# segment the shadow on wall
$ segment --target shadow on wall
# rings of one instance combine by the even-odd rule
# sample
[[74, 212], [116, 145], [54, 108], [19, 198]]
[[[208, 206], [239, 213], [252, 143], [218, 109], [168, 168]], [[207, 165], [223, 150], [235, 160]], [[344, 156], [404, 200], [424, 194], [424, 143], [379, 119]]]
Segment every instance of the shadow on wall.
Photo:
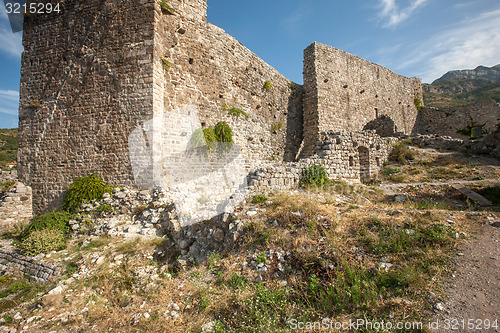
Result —
[[387, 115], [382, 115], [377, 118], [369, 122], [364, 126], [363, 131], [370, 130], [375, 130], [377, 134], [383, 137], [394, 137], [397, 132], [397, 127], [393, 119], [392, 119]]
[[297, 156], [299, 152], [301, 144], [303, 140], [303, 99], [304, 87], [301, 85], [293, 84], [291, 93], [288, 100], [287, 119], [286, 137], [284, 157], [284, 162], [292, 162], [297, 160]]

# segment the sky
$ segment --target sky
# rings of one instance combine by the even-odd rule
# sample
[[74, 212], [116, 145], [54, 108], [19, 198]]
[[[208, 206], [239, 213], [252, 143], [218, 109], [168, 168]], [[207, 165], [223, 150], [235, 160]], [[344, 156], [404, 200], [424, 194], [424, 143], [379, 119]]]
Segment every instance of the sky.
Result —
[[[472, 69], [480, 65], [493, 66], [500, 63], [500, 0], [299, 0], [255, 0], [251, 1], [219, 0], [208, 0], [208, 21], [220, 27], [292, 81], [302, 84], [302, 70], [303, 50], [314, 41], [332, 46], [388, 68], [401, 75], [421, 78], [424, 83], [430, 83], [450, 70], [461, 69]], [[22, 47], [22, 32], [16, 33], [11, 32], [4, 6], [0, 1], [0, 128], [17, 127], [20, 71]]]

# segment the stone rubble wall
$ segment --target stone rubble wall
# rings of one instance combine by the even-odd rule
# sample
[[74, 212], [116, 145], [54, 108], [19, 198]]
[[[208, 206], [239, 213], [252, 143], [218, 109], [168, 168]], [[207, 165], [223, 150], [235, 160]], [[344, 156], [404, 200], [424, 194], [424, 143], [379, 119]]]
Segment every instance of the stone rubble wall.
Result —
[[[320, 139], [316, 144], [316, 155], [299, 161], [260, 169], [251, 175], [250, 185], [254, 192], [292, 189], [299, 187], [303, 168], [313, 165], [324, 165], [330, 179], [353, 179], [370, 180], [377, 176], [383, 164], [387, 159], [393, 144], [398, 139], [392, 138], [382, 138], [372, 132], [331, 132], [321, 132]], [[363, 161], [363, 152], [366, 148], [368, 152], [368, 160]]]
[[445, 136], [460, 139], [469, 139], [461, 134], [457, 133], [457, 129], [462, 129], [471, 124], [471, 117], [477, 125], [483, 125], [483, 131], [489, 133], [496, 131], [496, 127], [500, 122], [500, 105], [492, 100], [467, 105], [437, 109], [431, 107], [425, 108], [419, 111], [413, 132], [415, 134]]
[[25, 256], [15, 252], [5, 251], [0, 248], [0, 272], [6, 274], [14, 274], [19, 272], [29, 277], [33, 281], [41, 283], [46, 283], [59, 274], [59, 268], [36, 260], [30, 257]]
[[29, 222], [33, 215], [32, 206], [32, 191], [30, 187], [18, 182], [0, 198], [0, 229], [4, 230], [11, 227], [17, 223], [25, 223]]
[[361, 131], [366, 124], [382, 115], [387, 115], [395, 122], [396, 132], [411, 133], [417, 116], [417, 111], [414, 101], [415, 97], [423, 98], [422, 85], [419, 79], [405, 77], [394, 73], [388, 69], [332, 47], [315, 42], [304, 50], [304, 89], [305, 93], [304, 102], [304, 156], [311, 156], [314, 152], [314, 146], [320, 132], [329, 130], [340, 131]]

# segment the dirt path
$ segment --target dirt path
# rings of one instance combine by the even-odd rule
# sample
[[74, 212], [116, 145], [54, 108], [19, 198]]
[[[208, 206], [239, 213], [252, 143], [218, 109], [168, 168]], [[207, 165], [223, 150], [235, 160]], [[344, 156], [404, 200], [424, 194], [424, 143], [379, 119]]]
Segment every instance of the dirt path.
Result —
[[[447, 298], [443, 301], [444, 310], [439, 311], [435, 319], [439, 321], [439, 329], [432, 332], [500, 332], [500, 215], [496, 213], [496, 219], [477, 228], [477, 234], [470, 239], [461, 247], [455, 260], [456, 271], [445, 287]], [[496, 321], [497, 327], [487, 329], [487, 319], [492, 324]]]

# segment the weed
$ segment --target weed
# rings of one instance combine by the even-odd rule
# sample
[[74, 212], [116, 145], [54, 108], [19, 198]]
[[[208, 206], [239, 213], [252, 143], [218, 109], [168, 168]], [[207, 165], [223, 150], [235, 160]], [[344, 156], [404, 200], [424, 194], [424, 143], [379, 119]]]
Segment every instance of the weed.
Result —
[[235, 107], [231, 107], [233, 108], [229, 109], [228, 113], [230, 116], [234, 116], [237, 117], [242, 116], [248, 119], [248, 116], [246, 112], [241, 110], [241, 109]]
[[209, 270], [213, 270], [216, 264], [221, 260], [221, 256], [219, 253], [215, 253], [213, 252], [209, 254], [208, 259], [208, 266]]
[[283, 123], [277, 123], [272, 125], [272, 131], [275, 133], [279, 132], [284, 127]]
[[160, 2], [159, 3], [163, 10], [167, 11], [168, 13], [173, 14], [175, 13], [175, 10], [168, 4], [168, 0], [160, 0]]
[[258, 264], [262, 264], [266, 262], [267, 260], [267, 256], [265, 251], [262, 251], [259, 255], [258, 253], [256, 260]]
[[425, 107], [421, 99], [417, 97], [415, 97], [414, 100], [414, 104], [418, 111], [419, 111], [424, 108], [425, 108]]
[[237, 273], [233, 273], [232, 277], [231, 278], [227, 283], [228, 286], [234, 289], [242, 289], [246, 288], [248, 284], [248, 280], [244, 276], [240, 275]]
[[169, 71], [172, 65], [169, 61], [162, 57], [160, 57], [160, 59], [162, 63], [163, 67], [165, 71]]
[[313, 165], [306, 167], [302, 170], [302, 178], [299, 184], [303, 187], [315, 186], [322, 187], [326, 185], [329, 185], [331, 181], [328, 178], [327, 172], [323, 166], [319, 165]]
[[268, 197], [266, 195], [262, 194], [257, 194], [253, 196], [251, 202], [255, 204], [258, 204], [266, 202], [268, 199]]
[[274, 88], [271, 82], [269, 81], [265, 81], [264, 85], [264, 89], [269, 92], [270, 91]]
[[382, 173], [384, 176], [388, 176], [400, 173], [402, 172], [402, 169], [399, 167], [391, 166], [387, 166], [383, 169]]

